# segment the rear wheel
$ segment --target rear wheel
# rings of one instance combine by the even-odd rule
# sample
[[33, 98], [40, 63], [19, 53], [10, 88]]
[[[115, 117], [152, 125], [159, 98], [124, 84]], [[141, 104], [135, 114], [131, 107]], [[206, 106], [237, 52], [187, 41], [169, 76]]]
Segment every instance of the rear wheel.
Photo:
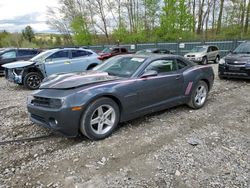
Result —
[[190, 100], [188, 104], [191, 108], [198, 109], [202, 107], [203, 107], [207, 100], [208, 94], [208, 87], [207, 83], [203, 81], [199, 81], [196, 87], [193, 89]]
[[109, 98], [104, 97], [99, 99], [98, 99], [90, 104], [83, 115], [81, 120], [80, 129], [81, 133], [88, 137], [89, 139], [94, 140], [98, 140], [103, 139], [107, 137], [112, 134], [112, 133], [117, 126], [119, 119], [120, 114], [118, 105], [113, 100]]
[[36, 72], [31, 72], [25, 75], [23, 83], [26, 88], [33, 90], [38, 89], [42, 81], [43, 77], [40, 73]]
[[91, 64], [93, 65], [89, 65], [87, 69], [87, 70], [91, 70], [97, 65], [95, 64]]

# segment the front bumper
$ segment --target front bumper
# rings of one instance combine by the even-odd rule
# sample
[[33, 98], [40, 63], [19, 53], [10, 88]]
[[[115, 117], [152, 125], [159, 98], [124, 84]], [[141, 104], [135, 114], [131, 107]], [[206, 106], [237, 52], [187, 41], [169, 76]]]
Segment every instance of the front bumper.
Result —
[[72, 111], [70, 107], [63, 107], [59, 109], [55, 109], [42, 107], [33, 105], [32, 104], [28, 104], [27, 106], [29, 114], [30, 120], [36, 124], [53, 130], [53, 131], [58, 132], [68, 137], [74, 137], [78, 136], [79, 132], [79, 128], [81, 117], [82, 112], [80, 111]]
[[236, 64], [232, 65], [228, 64], [224, 63], [226, 64], [219, 64], [218, 71], [219, 76], [223, 77], [240, 78], [250, 79], [250, 66], [242, 65], [234, 65]]
[[5, 69], [5, 73], [4, 71], [5, 77], [8, 81], [13, 82], [17, 84], [21, 84], [23, 83], [22, 72], [21, 70], [18, 74], [15, 69]]
[[201, 63], [202, 62], [202, 58], [190, 57], [185, 57], [186, 59], [195, 63]]

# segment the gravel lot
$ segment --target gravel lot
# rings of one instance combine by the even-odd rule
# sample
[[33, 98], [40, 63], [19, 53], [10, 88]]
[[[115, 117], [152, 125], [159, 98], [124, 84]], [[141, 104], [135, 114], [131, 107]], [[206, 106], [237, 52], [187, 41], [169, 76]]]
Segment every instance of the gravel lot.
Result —
[[[215, 83], [205, 107], [199, 110], [192, 110], [186, 106], [181, 106], [143, 117], [120, 125], [119, 129], [110, 137], [101, 141], [93, 142], [82, 137], [71, 139], [56, 135], [37, 141], [0, 145], [0, 188], [11, 187], [102, 187], [174, 187], [183, 188], [188, 187], [192, 188], [199, 187], [250, 187], [250, 82], [239, 80], [220, 80], [216, 77]], [[50, 134], [49, 131], [35, 125], [29, 121], [25, 105], [26, 97], [31, 92], [19, 86], [8, 85], [2, 76], [0, 82], [0, 141]], [[213, 65], [216, 73], [218, 65]], [[196, 146], [189, 144], [196, 141]]]

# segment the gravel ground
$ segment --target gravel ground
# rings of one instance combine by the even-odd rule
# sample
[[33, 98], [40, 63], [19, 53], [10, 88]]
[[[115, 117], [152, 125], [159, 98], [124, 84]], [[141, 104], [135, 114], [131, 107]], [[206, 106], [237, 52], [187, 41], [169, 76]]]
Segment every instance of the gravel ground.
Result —
[[[186, 106], [181, 106], [143, 117], [120, 125], [119, 129], [110, 137], [104, 140], [96, 142], [90, 141], [83, 137], [71, 139], [56, 135], [37, 141], [18, 143], [13, 143], [0, 146], [0, 187], [75, 187], [79, 188], [92, 187], [175, 187], [181, 188], [190, 187], [226, 187], [230, 188], [243, 187], [250, 188], [250, 82], [239, 80], [220, 80], [216, 77], [214, 86], [211, 92], [207, 103], [201, 110], [192, 110]], [[36, 126], [28, 120], [25, 104], [27, 95], [31, 92], [21, 87], [7, 84], [4, 78], [0, 78], [0, 141], [50, 134], [49, 130]], [[217, 65], [213, 65], [216, 73]]]

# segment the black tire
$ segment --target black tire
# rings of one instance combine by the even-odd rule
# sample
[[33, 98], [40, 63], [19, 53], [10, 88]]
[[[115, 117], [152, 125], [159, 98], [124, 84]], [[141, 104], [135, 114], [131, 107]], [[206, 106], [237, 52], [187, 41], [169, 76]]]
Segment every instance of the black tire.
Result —
[[[203, 81], [199, 81], [197, 85], [196, 85], [192, 91], [190, 101], [188, 102], [188, 106], [194, 109], [198, 109], [203, 107], [205, 104], [207, 100], [208, 94], [208, 87], [207, 83]], [[204, 87], [204, 88], [206, 91], [206, 95], [204, 99], [204, 100], [205, 101], [200, 104], [198, 104], [196, 100], [196, 96], [198, 95], [197, 92], [198, 89], [202, 87]]]
[[[80, 125], [80, 129], [81, 133], [87, 137], [92, 140], [98, 140], [103, 139], [111, 135], [112, 133], [116, 128], [119, 122], [120, 115], [120, 111], [118, 106], [116, 102], [111, 99], [106, 97], [103, 97], [96, 100], [89, 105], [83, 114], [81, 120]], [[108, 117], [104, 117], [100, 118], [98, 109], [100, 108], [105, 109], [105, 107], [110, 107], [113, 109], [112, 114], [108, 115]], [[103, 123], [107, 121], [103, 120], [109, 117], [112, 119], [112, 115], [116, 116], [113, 120], [113, 124], [112, 126], [108, 126], [108, 124]], [[97, 133], [99, 129], [99, 124], [102, 124], [103, 129], [103, 133]], [[94, 124], [91, 124], [91, 121], [95, 122], [94, 121], [99, 118], [98, 123]], [[105, 112], [109, 111], [107, 110], [108, 111], [103, 111], [103, 115], [101, 116], [105, 116]], [[111, 119], [110, 122], [112, 121]], [[106, 124], [106, 129], [105, 127]]]
[[214, 61], [215, 64], [218, 64], [220, 60], [220, 56], [218, 55]]
[[36, 72], [31, 72], [27, 74], [26, 74], [23, 81], [24, 86], [28, 89], [33, 90], [37, 89], [39, 88], [41, 83], [43, 79], [43, 77], [40, 73]]
[[206, 56], [202, 58], [202, 60], [201, 64], [204, 65], [208, 64], [208, 60]]

